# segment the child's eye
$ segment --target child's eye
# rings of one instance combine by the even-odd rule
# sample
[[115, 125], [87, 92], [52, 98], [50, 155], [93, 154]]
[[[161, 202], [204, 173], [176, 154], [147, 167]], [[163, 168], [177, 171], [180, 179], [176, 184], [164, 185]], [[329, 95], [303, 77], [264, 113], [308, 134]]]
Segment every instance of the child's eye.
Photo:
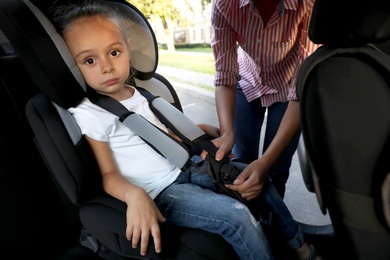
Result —
[[121, 52], [119, 50], [115, 50], [111, 52], [111, 55], [115, 57], [120, 55]]
[[85, 59], [85, 64], [90, 65], [94, 63], [94, 59], [90, 58], [86, 60]]

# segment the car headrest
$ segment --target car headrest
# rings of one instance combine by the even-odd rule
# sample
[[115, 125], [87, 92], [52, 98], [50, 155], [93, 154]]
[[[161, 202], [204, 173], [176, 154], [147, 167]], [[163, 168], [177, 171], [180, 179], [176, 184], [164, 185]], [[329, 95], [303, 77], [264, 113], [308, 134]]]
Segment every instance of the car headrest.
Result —
[[309, 37], [314, 43], [338, 46], [343, 46], [358, 45], [362, 44], [383, 42], [390, 39], [390, 0], [370, 0], [357, 2], [356, 0], [316, 0], [314, 5], [309, 27]]
[[135, 77], [141, 80], [146, 80], [151, 78], [154, 74], [156, 70], [158, 62], [158, 54], [157, 41], [150, 25], [144, 16], [136, 7], [125, 1], [122, 2], [108, 1], [111, 6], [115, 6], [118, 11], [125, 17], [128, 19], [127, 30], [130, 40], [131, 58], [130, 62], [135, 74]]
[[[86, 85], [80, 71], [79, 70], [65, 43], [50, 20], [45, 16], [44, 12], [28, 0], [15, 0], [1, 3], [2, 11], [11, 13], [13, 15], [1, 16], [6, 20], [0, 21], [3, 25], [2, 28], [14, 47], [21, 60], [39, 88], [52, 101], [64, 108], [76, 106], [85, 96]], [[130, 64], [135, 77], [142, 80], [147, 80], [153, 76], [157, 67], [158, 57], [157, 42], [154, 34], [147, 20], [137, 8], [124, 0], [106, 0], [107, 4], [117, 9], [123, 16], [127, 18], [127, 30], [130, 34], [131, 52], [131, 59]]]

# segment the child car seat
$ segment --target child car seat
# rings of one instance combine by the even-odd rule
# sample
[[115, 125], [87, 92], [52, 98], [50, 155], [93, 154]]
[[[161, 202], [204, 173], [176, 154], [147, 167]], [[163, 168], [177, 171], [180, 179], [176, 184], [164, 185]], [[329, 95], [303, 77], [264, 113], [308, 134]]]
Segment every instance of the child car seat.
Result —
[[328, 209], [335, 233], [336, 244], [341, 248], [334, 250], [351, 259], [389, 259], [390, 253], [389, 203], [390, 155], [390, 56], [377, 48], [390, 39], [390, 1], [374, 0], [356, 3], [350, 0], [344, 1], [316, 0], [309, 27], [309, 37], [313, 42], [323, 45], [306, 60], [301, 68], [298, 80], [297, 91], [300, 103], [302, 132], [307, 158], [312, 168], [314, 187], [323, 213]]
[[[0, 110], [4, 112], [0, 132], [1, 139], [0, 143], [0, 206], [1, 210], [0, 221], [0, 249], [4, 258], [24, 259], [44, 254], [49, 258], [53, 258], [66, 249], [73, 246], [70, 237], [70, 225], [66, 216], [66, 212], [53, 182], [44, 163], [41, 158], [32, 140], [33, 134], [29, 126], [24, 112], [26, 103], [32, 96], [36, 95], [39, 91], [18, 57], [15, 53], [12, 46], [1, 29], [3, 24], [2, 19], [4, 14], [0, 7]], [[57, 234], [61, 234], [60, 243], [57, 235], [54, 235], [53, 228]]]
[[[2, 28], [12, 44], [31, 77], [42, 92], [31, 99], [26, 106], [26, 115], [33, 131], [37, 147], [50, 172], [67, 209], [75, 234], [74, 239], [78, 241], [80, 232], [80, 243], [106, 259], [136, 258], [140, 257], [138, 250], [134, 250], [124, 234], [126, 223], [125, 219], [126, 205], [104, 193], [102, 189], [100, 175], [95, 159], [72, 116], [65, 109], [75, 105], [86, 95], [82, 87], [83, 80], [65, 44], [45, 15], [46, 10], [39, 1], [40, 9], [27, 0], [14, 1], [0, 2], [1, 10], [7, 14], [2, 17]], [[106, 1], [111, 5], [117, 6], [121, 12], [125, 12], [132, 24], [132, 35], [139, 38], [133, 41], [132, 62], [131, 66], [134, 70], [136, 84], [149, 90], [154, 94], [165, 98], [174, 105], [181, 109], [180, 102], [172, 86], [161, 76], [155, 73], [158, 57], [155, 38], [148, 22], [138, 9], [127, 2], [119, 1]], [[163, 238], [163, 255], [156, 256], [152, 244], [148, 253], [149, 258], [181, 259], [185, 257], [191, 259], [235, 259], [236, 255], [232, 247], [223, 240], [221, 236], [200, 230], [175, 227], [165, 223], [161, 225]]]

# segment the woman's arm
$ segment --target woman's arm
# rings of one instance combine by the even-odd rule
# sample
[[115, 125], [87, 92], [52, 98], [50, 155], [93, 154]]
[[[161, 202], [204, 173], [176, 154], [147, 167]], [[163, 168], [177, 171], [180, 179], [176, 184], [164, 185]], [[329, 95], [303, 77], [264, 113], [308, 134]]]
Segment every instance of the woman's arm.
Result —
[[229, 153], [233, 147], [235, 141], [234, 132], [234, 115], [236, 100], [236, 86], [216, 86], [215, 92], [216, 106], [220, 128], [220, 137], [213, 140], [214, 144], [219, 148], [216, 154], [216, 159], [221, 160], [225, 155]]
[[235, 29], [231, 26], [230, 15], [228, 15], [230, 9], [226, 7], [226, 2], [222, 0], [213, 1], [212, 10], [211, 22], [214, 32], [214, 34], [211, 45], [212, 45], [215, 63], [215, 96], [216, 106], [220, 130], [220, 137], [212, 141], [219, 148], [216, 155], [216, 160], [221, 160], [225, 155], [230, 153], [235, 141], [234, 134], [234, 115], [236, 100], [236, 87], [238, 80], [238, 73], [239, 71], [237, 57], [237, 41]]
[[249, 164], [247, 168], [241, 173], [233, 185], [227, 185], [230, 189], [238, 191], [243, 197], [249, 200], [254, 198], [261, 193], [264, 179], [272, 165], [273, 165], [290, 143], [300, 128], [300, 119], [299, 102], [295, 101], [290, 101], [282, 120], [277, 133], [269, 146], [262, 156], [258, 159]]

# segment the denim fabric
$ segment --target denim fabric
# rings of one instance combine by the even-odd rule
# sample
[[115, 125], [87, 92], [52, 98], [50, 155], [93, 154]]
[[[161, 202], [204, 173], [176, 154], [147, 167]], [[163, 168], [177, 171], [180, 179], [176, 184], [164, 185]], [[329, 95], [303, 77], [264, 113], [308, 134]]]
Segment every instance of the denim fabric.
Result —
[[[263, 152], [266, 150], [276, 134], [288, 104], [288, 102], [284, 103], [276, 103], [267, 108], [262, 106], [260, 98], [252, 101], [248, 102], [241, 88], [238, 83], [236, 93], [236, 105], [234, 126], [235, 136], [235, 143], [232, 152], [235, 155], [234, 160], [249, 163], [259, 158], [259, 149], [260, 135], [266, 111], [267, 109], [267, 119], [263, 147]], [[300, 134], [298, 133], [288, 147], [273, 166], [269, 173], [275, 187], [283, 198], [284, 197], [285, 187], [289, 174], [292, 158], [296, 150], [298, 143]]]
[[[176, 181], [164, 190], [155, 200], [156, 204], [168, 222], [174, 223], [176, 225], [194, 228], [199, 228], [204, 230], [222, 235], [225, 240], [231, 244], [241, 259], [273, 259], [270, 245], [261, 225], [260, 221], [253, 216], [247, 206], [232, 198], [222, 194], [215, 193], [215, 187], [208, 175], [203, 173], [185, 171], [180, 174]], [[284, 203], [271, 183], [268, 189], [265, 190], [261, 198], [271, 212], [277, 226], [276, 230], [280, 231], [281, 235], [292, 248], [296, 248], [296, 245], [301, 246], [303, 242], [303, 236], [298, 225], [293, 219]], [[244, 164], [236, 164], [240, 167], [247, 166]]]

